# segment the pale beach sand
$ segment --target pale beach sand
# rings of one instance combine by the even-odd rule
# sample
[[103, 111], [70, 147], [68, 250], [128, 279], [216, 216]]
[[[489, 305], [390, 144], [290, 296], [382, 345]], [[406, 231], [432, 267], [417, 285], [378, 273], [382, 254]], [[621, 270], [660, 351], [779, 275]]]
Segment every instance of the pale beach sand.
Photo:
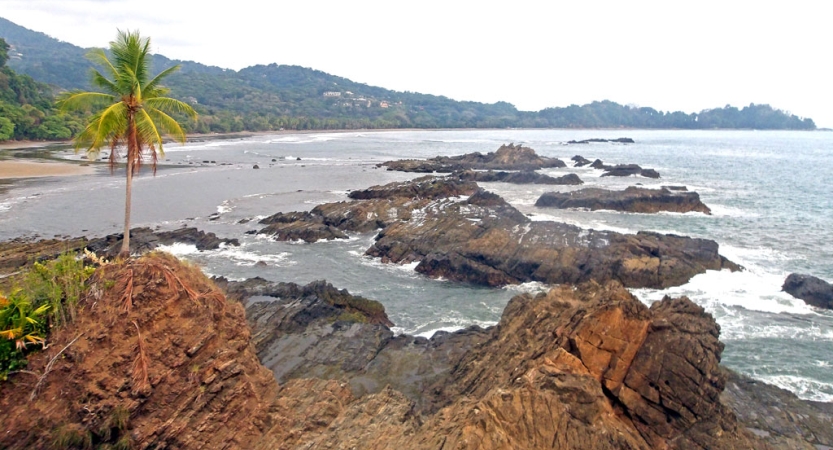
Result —
[[26, 178], [39, 177], [59, 176], [80, 175], [93, 173], [95, 169], [89, 166], [82, 166], [75, 164], [56, 162], [35, 162], [31, 160], [24, 161], [0, 160], [0, 179]]

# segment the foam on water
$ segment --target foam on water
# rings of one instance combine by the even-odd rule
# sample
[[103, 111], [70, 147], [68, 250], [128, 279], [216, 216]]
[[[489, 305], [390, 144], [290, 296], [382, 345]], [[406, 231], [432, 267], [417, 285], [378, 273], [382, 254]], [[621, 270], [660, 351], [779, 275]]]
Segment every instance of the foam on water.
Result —
[[822, 402], [833, 402], [833, 384], [795, 375], [756, 375], [753, 376], [760, 379], [765, 382], [793, 392], [800, 398], [807, 400]]
[[187, 259], [187, 256], [199, 253], [199, 251], [196, 246], [197, 245], [176, 242], [170, 245], [161, 245], [157, 247], [158, 250], [166, 252], [178, 257], [185, 258]]

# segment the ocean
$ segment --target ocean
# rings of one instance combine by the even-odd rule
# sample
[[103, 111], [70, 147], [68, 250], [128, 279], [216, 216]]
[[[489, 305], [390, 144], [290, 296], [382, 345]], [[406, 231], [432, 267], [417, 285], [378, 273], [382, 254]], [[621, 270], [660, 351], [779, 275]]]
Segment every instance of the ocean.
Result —
[[[265, 135], [168, 145], [156, 177], [146, 171], [134, 181], [132, 225], [166, 229], [190, 226], [240, 240], [241, 246], [199, 253], [193, 246], [177, 244], [165, 249], [200, 265], [206, 273], [236, 279], [258, 276], [272, 280], [302, 283], [320, 279], [384, 304], [397, 332], [429, 336], [438, 330], [454, 330], [474, 324], [485, 326], [496, 324], [508, 299], [521, 292], [537, 292], [547, 287], [536, 283], [493, 289], [428, 278], [414, 272], [414, 265], [391, 265], [363, 255], [373, 241], [374, 234], [355, 234], [346, 241], [287, 243], [244, 233], [258, 228], [257, 219], [282, 211], [308, 210], [321, 203], [346, 200], [347, 191], [419, 176], [376, 168], [376, 164], [388, 160], [493, 151], [505, 143], [524, 144], [542, 155], [564, 159], [569, 168], [542, 171], [556, 177], [574, 171], [586, 182], [582, 185], [620, 189], [639, 183], [647, 187], [678, 184], [698, 193], [714, 214], [642, 214], [536, 208], [533, 203], [545, 191], [579, 189], [571, 186], [539, 186], [481, 183], [536, 220], [559, 220], [583, 227], [631, 233], [647, 230], [713, 239], [720, 244], [720, 253], [746, 268], [742, 272], [712, 271], [694, 277], [685, 285], [664, 290], [636, 289], [631, 291], [647, 305], [665, 296], [687, 296], [713, 314], [721, 327], [721, 340], [726, 344], [722, 362], [730, 368], [791, 391], [805, 399], [833, 402], [833, 312], [810, 308], [779, 289], [790, 272], [808, 273], [833, 282], [833, 133], [774, 131], [562, 130], [463, 130], [459, 131], [391, 131]], [[110, 175], [104, 166], [95, 175], [22, 181], [0, 196], [0, 238], [71, 236], [98, 236], [121, 231], [124, 205], [124, 171]], [[661, 179], [602, 177], [598, 169], [572, 167], [571, 157], [576, 154], [610, 164], [633, 163], [660, 171]], [[597, 143], [567, 146], [568, 140], [632, 137], [635, 144]], [[59, 156], [76, 160], [85, 156], [58, 151]]]

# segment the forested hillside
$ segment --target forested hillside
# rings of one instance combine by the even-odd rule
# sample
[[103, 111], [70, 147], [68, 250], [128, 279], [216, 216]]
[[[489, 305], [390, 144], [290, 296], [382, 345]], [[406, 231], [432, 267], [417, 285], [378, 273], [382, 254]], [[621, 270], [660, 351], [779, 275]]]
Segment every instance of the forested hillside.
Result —
[[58, 113], [55, 109], [52, 91], [48, 85], [37, 82], [27, 75], [19, 75], [6, 66], [9, 56], [10, 47], [3, 38], [0, 38], [0, 141], [15, 139], [35, 139], [46, 140], [69, 139], [75, 132], [80, 131], [81, 123], [78, 117]]
[[[274, 64], [253, 66], [237, 71], [186, 61], [171, 60], [161, 55], [154, 55], [154, 71], [160, 71], [175, 64], [181, 64], [181, 70], [168, 78], [171, 95], [192, 104], [201, 115], [197, 123], [186, 122], [188, 131], [207, 132], [256, 131], [288, 129], [425, 128], [672, 128], [695, 129], [732, 128], [776, 129], [816, 129], [813, 122], [773, 108], [768, 105], [750, 105], [740, 109], [729, 106], [689, 114], [681, 112], [662, 112], [651, 108], [626, 106], [609, 101], [594, 102], [586, 105], [550, 108], [537, 112], [519, 111], [506, 101], [490, 104], [452, 100], [447, 97], [389, 90], [360, 83], [312, 69], [295, 66]], [[11, 44], [8, 65], [15, 70], [52, 86], [54, 91], [89, 88], [89, 63], [84, 57], [88, 50], [52, 38], [43, 33], [31, 31], [0, 17], [0, 35]]]

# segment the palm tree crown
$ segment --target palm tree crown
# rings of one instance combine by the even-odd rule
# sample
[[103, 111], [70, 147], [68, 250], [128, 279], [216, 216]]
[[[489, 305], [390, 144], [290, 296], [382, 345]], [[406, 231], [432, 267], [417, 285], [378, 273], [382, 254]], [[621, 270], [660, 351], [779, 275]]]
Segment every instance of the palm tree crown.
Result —
[[102, 67], [104, 72], [93, 70], [92, 84], [105, 92], [70, 92], [60, 97], [59, 104], [63, 110], [73, 109], [98, 110], [90, 119], [86, 127], [73, 141], [77, 152], [84, 148], [90, 157], [96, 156], [104, 146], [109, 147], [111, 171], [115, 166], [119, 148], [126, 148], [127, 174], [127, 188], [125, 208], [125, 231], [121, 255], [129, 256], [129, 226], [132, 178], [141, 166], [145, 157], [149, 157], [155, 175], [157, 158], [163, 155], [163, 137], [170, 136], [184, 144], [186, 136], [180, 125], [170, 114], [184, 114], [196, 119], [196, 112], [184, 102], [164, 96], [170, 91], [159, 84], [165, 77], [178, 70], [179, 66], [171, 67], [150, 78], [150, 39], [140, 37], [139, 32], [124, 32], [119, 29], [117, 39], [110, 43], [110, 56], [102, 49], [92, 50], [87, 57]]

